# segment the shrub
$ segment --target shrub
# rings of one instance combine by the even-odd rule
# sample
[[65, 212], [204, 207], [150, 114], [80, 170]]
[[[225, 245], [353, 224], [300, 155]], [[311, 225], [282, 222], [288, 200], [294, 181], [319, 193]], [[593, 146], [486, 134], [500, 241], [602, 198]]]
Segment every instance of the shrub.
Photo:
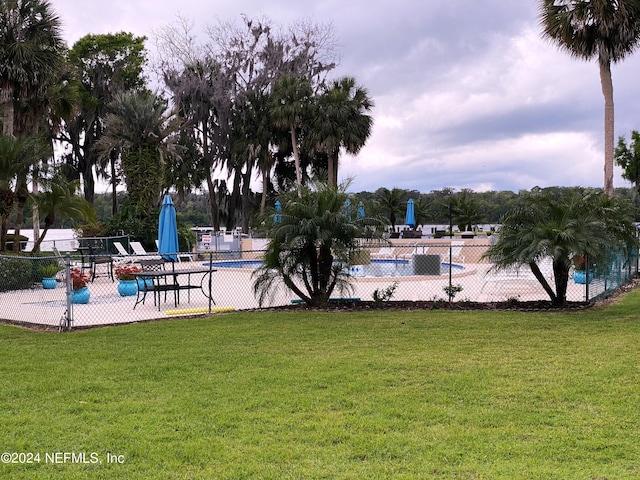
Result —
[[0, 291], [5, 291], [29, 288], [33, 282], [32, 267], [32, 262], [28, 259], [17, 257], [0, 257]]

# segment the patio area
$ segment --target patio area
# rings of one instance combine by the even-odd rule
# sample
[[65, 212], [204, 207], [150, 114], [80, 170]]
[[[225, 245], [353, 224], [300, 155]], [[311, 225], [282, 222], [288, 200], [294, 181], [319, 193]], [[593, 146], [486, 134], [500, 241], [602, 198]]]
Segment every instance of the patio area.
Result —
[[[175, 306], [173, 292], [160, 292], [160, 308], [154, 304], [154, 295], [148, 294], [144, 303], [136, 304], [136, 296], [119, 296], [117, 284], [101, 271], [89, 287], [91, 298], [88, 304], [72, 304], [72, 315], [68, 316], [65, 284], [60, 281], [55, 289], [47, 290], [38, 285], [29, 289], [0, 292], [0, 319], [11, 322], [42, 325], [56, 328], [73, 317], [72, 328], [140, 322], [154, 320], [260, 308], [253, 293], [252, 268], [243, 267], [216, 268], [212, 275], [211, 291], [214, 303], [207, 298], [208, 280], [202, 273], [192, 279], [193, 283], [203, 282], [205, 292], [200, 289], [181, 291], [179, 304]], [[462, 288], [453, 301], [495, 302], [513, 299], [521, 301], [548, 300], [548, 296], [529, 271], [490, 273], [490, 265], [486, 263], [464, 264], [464, 269], [452, 272], [451, 283]], [[438, 275], [427, 275], [364, 277], [353, 279], [353, 291], [348, 293], [349, 297], [372, 300], [375, 290], [381, 291], [398, 282], [392, 300], [426, 301], [448, 299], [444, 289], [449, 285], [449, 274], [445, 271]], [[568, 288], [568, 301], [585, 301], [586, 287], [570, 281]], [[274, 301], [264, 307], [288, 305], [297, 297], [283, 289], [275, 295]], [[176, 270], [202, 268], [204, 263], [196, 261], [175, 263]], [[590, 287], [594, 291], [599, 288], [595, 281]], [[342, 296], [338, 291], [333, 296]]]

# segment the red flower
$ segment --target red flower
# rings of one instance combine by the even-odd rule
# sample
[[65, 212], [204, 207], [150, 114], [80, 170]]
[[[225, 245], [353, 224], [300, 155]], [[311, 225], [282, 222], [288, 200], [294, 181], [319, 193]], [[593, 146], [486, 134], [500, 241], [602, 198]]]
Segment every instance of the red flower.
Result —
[[90, 270], [86, 275], [78, 268], [73, 268], [70, 272], [71, 282], [72, 280], [72, 286], [73, 290], [79, 290], [87, 286], [87, 285], [91, 280], [92, 273]]
[[142, 270], [141, 266], [137, 265], [128, 264], [126, 265], [120, 265], [115, 268], [115, 273], [116, 277], [120, 280], [133, 280], [136, 278], [135, 274], [140, 273]]

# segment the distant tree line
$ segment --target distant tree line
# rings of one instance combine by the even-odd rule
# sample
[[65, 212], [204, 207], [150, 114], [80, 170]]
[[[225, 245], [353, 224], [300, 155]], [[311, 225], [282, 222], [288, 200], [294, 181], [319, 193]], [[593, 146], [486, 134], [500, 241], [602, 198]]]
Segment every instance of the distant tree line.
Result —
[[[478, 224], [499, 224], [506, 213], [521, 205], [528, 193], [544, 190], [559, 193], [594, 191], [602, 190], [577, 187], [552, 187], [544, 189], [536, 188], [516, 193], [512, 191], [497, 191], [475, 192], [471, 190], [456, 191], [449, 188], [422, 193], [415, 190], [379, 188], [374, 192], [363, 191], [353, 194], [353, 198], [362, 204], [368, 216], [381, 216], [387, 220], [387, 224], [391, 226], [392, 211], [395, 216], [395, 225], [403, 225], [408, 198], [414, 199], [416, 221], [418, 225], [433, 224], [447, 226], [449, 222], [449, 205], [451, 205], [454, 228], [461, 230], [471, 230]], [[177, 207], [177, 212], [181, 223], [187, 227], [200, 226], [210, 226], [207, 208], [209, 201], [206, 193], [187, 193]], [[96, 194], [94, 200], [98, 220], [102, 225], [107, 225], [114, 219], [111, 210], [111, 194]], [[635, 188], [616, 188], [616, 198], [631, 200], [635, 198]], [[57, 219], [54, 228], [74, 228], [69, 220]], [[259, 212], [259, 195], [252, 199], [254, 213]], [[123, 202], [127, 194], [119, 192], [119, 202]], [[25, 228], [32, 228], [27, 218]]]

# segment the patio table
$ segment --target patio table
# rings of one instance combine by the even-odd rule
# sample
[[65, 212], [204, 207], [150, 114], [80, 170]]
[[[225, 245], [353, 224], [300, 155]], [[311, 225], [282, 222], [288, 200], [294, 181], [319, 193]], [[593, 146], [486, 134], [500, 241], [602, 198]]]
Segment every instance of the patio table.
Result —
[[[200, 289], [205, 297], [212, 303], [215, 304], [212, 295], [212, 281], [211, 274], [217, 270], [206, 268], [198, 268], [176, 269], [174, 268], [170, 270], [150, 271], [143, 271], [135, 274], [136, 278], [142, 280], [138, 282], [138, 292], [134, 309], [140, 303], [144, 303], [147, 293], [154, 292], [154, 306], [157, 298], [158, 311], [160, 308], [160, 292], [174, 292], [174, 305], [177, 307], [180, 302], [180, 290], [187, 290], [188, 296], [188, 302], [190, 302], [190, 291], [193, 289]], [[192, 280], [192, 276], [197, 277]], [[205, 279], [209, 280], [205, 284]], [[145, 280], [150, 280], [150, 283]]]

